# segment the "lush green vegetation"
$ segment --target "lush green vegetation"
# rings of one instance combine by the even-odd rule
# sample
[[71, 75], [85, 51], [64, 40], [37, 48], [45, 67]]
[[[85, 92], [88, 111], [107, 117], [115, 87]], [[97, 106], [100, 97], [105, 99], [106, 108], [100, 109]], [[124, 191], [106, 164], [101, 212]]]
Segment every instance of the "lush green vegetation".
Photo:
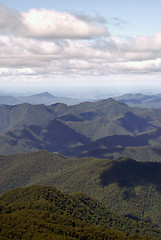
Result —
[[[151, 224], [132, 220], [128, 218], [122, 217], [107, 210], [103, 205], [83, 194], [79, 193], [69, 195], [61, 192], [52, 187], [33, 186], [22, 189], [15, 189], [2, 195], [0, 198], [0, 222], [1, 228], [0, 239], [6, 240], [13, 239], [11, 240], [24, 239], [103, 239], [118, 239], [122, 240], [147, 239], [152, 239], [152, 236], [157, 239], [161, 236], [161, 232]], [[147, 235], [147, 237], [139, 236], [140, 235]]]
[[56, 187], [64, 192], [70, 193], [80, 191], [78, 192], [83, 192], [105, 204], [110, 209], [122, 215], [127, 215], [134, 219], [141, 219], [152, 223], [161, 226], [161, 178], [161, 163], [143, 163], [134, 161], [127, 159], [112, 160], [92, 158], [69, 159], [59, 154], [53, 154], [43, 150], [35, 153], [13, 155], [9, 156], [0, 156], [0, 179], [1, 193], [17, 187], [29, 186], [34, 184], [51, 185]]

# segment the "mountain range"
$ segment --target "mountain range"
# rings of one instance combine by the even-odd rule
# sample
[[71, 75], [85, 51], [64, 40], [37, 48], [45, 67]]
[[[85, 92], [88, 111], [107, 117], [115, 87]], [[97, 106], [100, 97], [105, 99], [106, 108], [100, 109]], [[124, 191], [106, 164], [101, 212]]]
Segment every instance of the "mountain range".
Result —
[[[52, 95], [51, 93], [47, 92], [41, 92], [43, 93], [32, 94], [34, 95], [21, 96], [17, 96], [7, 95], [4, 93], [0, 93], [0, 105], [14, 105], [26, 103], [33, 104], [40, 104], [51, 105], [57, 103], [63, 103], [69, 105], [74, 105], [82, 102], [87, 100], [90, 101], [99, 101], [97, 100], [102, 99], [102, 95], [95, 97], [97, 98], [81, 97], [68, 97]], [[114, 99], [121, 102], [133, 107], [150, 108], [161, 108], [161, 94], [146, 94], [136, 93], [134, 94], [125, 94], [120, 96], [114, 97]], [[104, 95], [103, 98], [105, 97]]]
[[151, 108], [161, 108], [161, 94], [149, 95], [137, 93], [138, 94], [125, 94], [115, 98], [117, 100], [121, 102], [125, 103], [130, 106], [134, 107]]
[[[0, 234], [0, 238], [5, 239], [27, 239], [64, 239], [161, 239], [161, 217], [161, 176], [161, 109], [151, 108], [132, 107], [122, 102], [111, 98], [93, 102], [84, 102], [70, 106], [63, 103], [57, 103], [50, 105], [25, 103], [13, 105], [0, 105], [0, 195], [0, 215], [3, 227]], [[42, 221], [37, 221], [39, 215]], [[49, 94], [48, 98], [53, 98]], [[91, 197], [99, 201], [92, 200]], [[20, 189], [14, 188], [27, 187]], [[60, 189], [59, 191], [52, 187]]]
[[41, 104], [50, 105], [56, 103], [64, 103], [70, 105], [76, 104], [82, 102], [83, 100], [83, 98], [77, 98], [67, 97], [55, 96], [51, 94], [48, 92], [44, 92], [40, 93], [26, 96], [18, 96], [4, 95], [6, 94], [0, 95], [0, 105], [15, 105], [24, 103], [35, 104]]
[[0, 154], [9, 154], [25, 152], [31, 152], [43, 149], [53, 152], [60, 152], [70, 157], [88, 157], [90, 156], [106, 158], [131, 157], [140, 161], [160, 161], [161, 147], [161, 109], [152, 109], [131, 107], [125, 104], [111, 98], [94, 102], [85, 102], [71, 106], [61, 103], [54, 104], [49, 106], [45, 105], [20, 104], [13, 106], [4, 105], [0, 107], [0, 134]]

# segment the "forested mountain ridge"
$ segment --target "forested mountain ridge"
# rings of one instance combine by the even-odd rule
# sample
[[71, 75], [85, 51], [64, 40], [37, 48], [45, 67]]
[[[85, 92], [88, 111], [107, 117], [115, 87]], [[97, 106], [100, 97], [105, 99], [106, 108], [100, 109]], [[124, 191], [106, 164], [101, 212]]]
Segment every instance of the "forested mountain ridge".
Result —
[[[34, 186], [21, 189], [15, 189], [0, 196], [1, 204], [0, 202], [1, 230], [0, 236], [4, 239], [65, 239], [120, 239], [124, 240], [145, 239], [159, 238], [161, 233], [154, 225], [147, 223], [130, 219], [126, 217], [122, 217], [106, 209], [103, 205], [83, 194], [77, 193], [71, 195], [63, 193], [52, 187]], [[16, 223], [16, 229], [14, 228]], [[146, 235], [144, 236], [138, 236], [140, 235]]]
[[[105, 142], [106, 138], [108, 144], [108, 137], [113, 136], [115, 139], [117, 145], [117, 135], [121, 135], [123, 141], [120, 146], [129, 147], [123, 143], [126, 142], [126, 135], [131, 136], [138, 140], [140, 139], [140, 133], [144, 135], [153, 131], [158, 131], [161, 126], [161, 109], [148, 109], [132, 108], [123, 103], [121, 103], [111, 98], [95, 102], [84, 102], [74, 106], [70, 106], [60, 103], [49, 106], [43, 105], [37, 105], [23, 104], [12, 106], [0, 106], [0, 119], [1, 123], [0, 128], [1, 133], [0, 138], [1, 143], [0, 150], [0, 154], [10, 154], [14, 153], [35, 151], [43, 149], [46, 149], [53, 152], [68, 150], [68, 156], [71, 148], [81, 145], [87, 148], [89, 143], [96, 145], [95, 141], [99, 140]], [[161, 143], [160, 139], [160, 135], [154, 134], [153, 140], [146, 142], [148, 146]], [[140, 147], [147, 145], [145, 144], [139, 144]], [[86, 156], [80, 154], [75, 156]], [[76, 151], [72, 149], [72, 154]], [[105, 153], [102, 157], [106, 157]]]
[[14, 188], [38, 184], [39, 185], [48, 185], [56, 187], [62, 191], [69, 193], [78, 192], [83, 192], [105, 204], [110, 209], [122, 215], [126, 215], [134, 219], [141, 219], [157, 225], [161, 227], [161, 190], [161, 163], [149, 162], [142, 163], [126, 158], [111, 160], [107, 159], [89, 158], [74, 158], [70, 159], [59, 154], [53, 154], [44, 150], [33, 153], [12, 155], [6, 156], [0, 156], [0, 192], [2, 193]]

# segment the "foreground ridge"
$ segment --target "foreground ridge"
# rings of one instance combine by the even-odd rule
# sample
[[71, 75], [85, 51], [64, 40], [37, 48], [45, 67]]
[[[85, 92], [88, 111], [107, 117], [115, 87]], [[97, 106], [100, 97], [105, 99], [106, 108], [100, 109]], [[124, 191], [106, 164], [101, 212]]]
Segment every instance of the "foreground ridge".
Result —
[[[62, 193], [53, 187], [35, 186], [16, 189], [3, 194], [0, 198], [1, 202], [1, 224], [2, 228], [0, 237], [3, 239], [120, 239], [124, 240], [129, 239], [153, 239], [149, 236], [159, 237], [161, 234], [153, 225], [142, 222], [132, 220], [128, 218], [122, 217], [109, 211], [102, 205], [98, 202], [81, 193], [69, 194]], [[139, 236], [140, 235], [147, 235], [147, 237]]]

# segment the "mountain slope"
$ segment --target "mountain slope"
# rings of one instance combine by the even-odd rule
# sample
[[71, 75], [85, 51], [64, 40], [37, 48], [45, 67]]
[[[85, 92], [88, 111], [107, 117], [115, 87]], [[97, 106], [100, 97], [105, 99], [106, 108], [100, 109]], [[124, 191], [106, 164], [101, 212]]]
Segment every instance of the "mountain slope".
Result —
[[134, 113], [130, 112], [126, 112], [123, 116], [118, 118], [117, 121], [119, 125], [120, 125], [125, 129], [132, 133], [138, 133], [154, 129], [154, 126], [150, 124], [149, 124], [147, 120], [137, 116]]
[[63, 154], [67, 156], [84, 157], [91, 157], [108, 158], [112, 159], [122, 157], [129, 157], [139, 161], [148, 161], [157, 162], [161, 161], [161, 129], [156, 129], [158, 130], [153, 130], [145, 132], [142, 133], [134, 136], [128, 135], [114, 135], [106, 137], [100, 139], [81, 146], [77, 146], [73, 148], [68, 149], [64, 151], [62, 151]]
[[68, 150], [62, 151], [63, 154], [70, 157], [70, 156], [81, 157], [94, 157], [101, 158], [114, 159], [124, 157], [132, 158], [138, 161], [143, 162], [161, 162], [161, 145], [153, 146], [148, 146], [150, 145], [144, 146], [140, 146], [134, 147], [128, 146], [130, 147], [123, 147], [119, 146], [115, 147], [108, 148], [110, 147], [104, 147], [104, 145], [96, 146], [96, 148], [94, 148], [94, 145], [91, 145], [91, 146], [87, 148], [87, 147], [82, 148], [76, 147], [72, 149]]
[[129, 107], [125, 104], [119, 102], [111, 98], [107, 98], [109, 99], [102, 100], [95, 102], [84, 102], [77, 105], [72, 106], [71, 109], [71, 113], [75, 113], [75, 111], [79, 113], [84, 113], [93, 112], [93, 111], [97, 113], [99, 117], [104, 118], [112, 118], [119, 115], [124, 113], [128, 111], [129, 109]]
[[0, 120], [1, 124], [0, 127], [0, 132], [3, 133], [9, 130], [15, 130], [20, 129], [25, 126], [33, 124], [40, 125], [42, 125], [52, 120], [57, 117], [68, 109], [68, 106], [64, 104], [55, 104], [51, 106], [40, 105], [20, 104], [21, 105], [9, 106], [0, 106]]
[[[36, 237], [41, 236], [40, 232], [43, 233], [41, 238], [45, 239], [49, 236], [55, 235], [67, 237], [74, 239], [147, 239], [151, 239], [150, 236], [160, 237], [161, 233], [159, 230], [152, 225], [141, 222], [139, 222], [117, 215], [106, 209], [103, 205], [83, 194], [79, 193], [70, 195], [62, 193], [54, 188], [51, 187], [34, 186], [22, 189], [16, 189], [4, 194], [0, 197], [1, 201], [1, 216], [3, 219], [1, 236], [8, 237], [9, 240], [13, 234], [17, 234], [16, 239], [26, 239], [27, 235], [30, 235], [30, 239], [33, 238], [32, 234]], [[148, 236], [148, 237], [131, 236], [127, 237], [125, 233], [138, 235], [141, 233]], [[36, 219], [38, 215], [38, 222]], [[123, 231], [121, 233], [117, 230]], [[17, 225], [15, 230], [15, 225]]]
[[145, 119], [138, 116], [131, 112], [126, 112], [126, 113], [117, 117], [106, 119], [108, 118], [102, 119], [97, 119], [85, 121], [66, 121], [66, 125], [67, 125], [74, 130], [79, 132], [84, 135], [88, 137], [93, 141], [109, 136], [116, 135], [136, 135], [136, 134], [155, 129], [157, 128], [151, 124]]
[[0, 135], [0, 143], [1, 141], [0, 150], [1, 154], [7, 154], [23, 152], [31, 152], [42, 149], [46, 149], [52, 152], [63, 150], [78, 145], [86, 144], [89, 142], [87, 138], [71, 129], [60, 121], [56, 120], [53, 120], [43, 126], [37, 125], [30, 125], [27, 127], [20, 129], [22, 130], [8, 131], [6, 134]]
[[122, 215], [127, 215], [134, 219], [140, 219], [154, 223], [161, 227], [161, 176], [161, 163], [151, 163], [147, 162], [143, 163], [128, 159], [122, 159], [114, 160], [90, 158], [73, 159], [69, 159], [61, 155], [53, 154], [43, 150], [35, 153], [13, 155], [7, 156], [0, 156], [0, 179], [1, 193], [14, 188], [35, 184], [52, 185], [63, 191], [70, 193], [77, 191], [83, 192], [105, 204], [110, 209]]

